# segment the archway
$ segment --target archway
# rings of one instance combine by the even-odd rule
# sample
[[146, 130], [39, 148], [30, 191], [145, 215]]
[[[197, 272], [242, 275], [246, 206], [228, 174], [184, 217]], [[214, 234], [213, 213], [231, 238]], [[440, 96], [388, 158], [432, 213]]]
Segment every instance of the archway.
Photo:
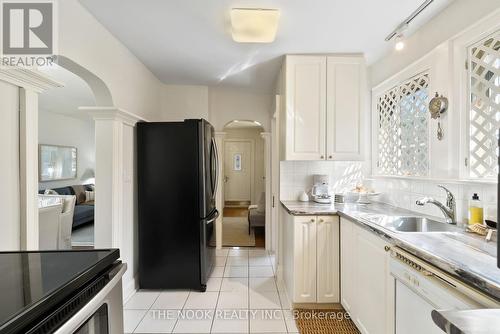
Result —
[[[94, 112], [101, 110], [117, 109], [113, 107], [113, 101], [110, 90], [104, 82], [96, 75], [67, 57], [58, 54], [53, 68], [38, 68], [39, 72], [48, 77], [54, 76], [54, 71], [65, 72], [66, 78], [72, 76], [78, 80], [89, 89], [93, 98], [92, 101], [84, 100], [80, 100], [76, 108], [76, 112], [90, 120], [93, 124], [95, 129], [97, 129]], [[110, 168], [115, 168], [109, 162], [99, 158], [97, 152], [94, 155], [95, 164], [94, 170], [89, 169], [82, 172], [83, 176], [90, 178], [95, 178], [96, 200], [94, 214], [95, 227], [94, 232], [94, 240], [98, 239], [95, 235], [100, 230], [109, 230], [110, 220], [101, 218], [111, 216], [112, 207], [109, 203], [108, 197], [104, 194], [101, 196], [99, 189], [99, 183], [103, 183], [107, 175], [99, 172], [99, 165], [103, 165]], [[34, 238], [35, 233], [37, 240], [39, 235], [37, 214], [33, 214], [33, 220], [26, 222], [26, 235], [30, 237], [31, 242], [26, 244], [26, 248], [34, 249], [38, 249], [38, 244]], [[111, 245], [113, 242], [113, 233], [101, 233], [102, 237], [97, 247], [103, 247], [102, 244]], [[38, 172], [35, 178], [30, 178], [29, 182], [33, 183], [30, 189], [38, 189]], [[109, 146], [108, 143], [101, 141], [95, 133], [95, 146]], [[103, 187], [102, 187], [103, 193], [111, 193]], [[61, 77], [56, 74], [55, 82]], [[31, 144], [38, 146], [38, 142]], [[39, 160], [36, 156], [31, 158]], [[36, 111], [38, 117], [38, 107]]]
[[265, 247], [266, 201], [265, 141], [262, 135], [264, 129], [259, 122], [251, 120], [234, 120], [227, 123], [223, 129], [224, 137], [221, 144], [222, 186], [222, 201], [223, 215], [221, 229], [222, 246], [243, 247]]
[[[39, 199], [48, 206], [39, 207], [39, 228], [40, 237], [39, 249], [61, 249], [94, 248], [96, 142], [95, 138], [95, 126], [93, 118], [86, 112], [78, 109], [82, 106], [95, 106], [96, 97], [86, 81], [79, 76], [57, 64], [51, 65], [38, 70], [62, 85], [39, 93], [38, 106], [39, 180], [38, 187]], [[61, 211], [59, 224], [58, 239], [53, 238], [57, 233], [50, 227], [55, 225], [50, 223], [56, 210]], [[63, 202], [62, 208], [51, 207], [50, 203], [56, 203], [55, 199]]]

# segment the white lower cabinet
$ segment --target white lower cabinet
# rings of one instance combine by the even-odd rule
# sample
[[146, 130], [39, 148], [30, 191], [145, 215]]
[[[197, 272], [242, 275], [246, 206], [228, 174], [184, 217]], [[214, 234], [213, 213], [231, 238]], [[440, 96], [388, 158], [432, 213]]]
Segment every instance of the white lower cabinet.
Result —
[[317, 217], [317, 244], [316, 251], [317, 267], [316, 272], [317, 288], [316, 290], [318, 303], [338, 303], [340, 300], [339, 282], [340, 278], [339, 271], [339, 246], [340, 240], [339, 217], [334, 216]]
[[316, 302], [316, 290], [317, 286], [316, 277], [316, 243], [317, 239], [316, 217], [296, 217], [294, 220], [294, 262], [294, 272], [295, 274], [293, 288], [293, 302], [308, 303]]
[[292, 216], [288, 214], [284, 224], [284, 251], [283, 276], [288, 293], [293, 303], [339, 303], [339, 231], [339, 216]]
[[354, 314], [354, 301], [356, 297], [355, 276], [355, 265], [354, 260], [356, 259], [355, 235], [354, 224], [341, 217], [340, 230], [340, 262], [341, 284], [340, 288], [341, 292], [341, 303], [345, 310], [351, 314]]
[[390, 245], [383, 239], [364, 229], [359, 227], [354, 223], [342, 217], [341, 224], [341, 302], [362, 333], [369, 334], [389, 334], [394, 333], [394, 278], [390, 275], [389, 260], [389, 253]]

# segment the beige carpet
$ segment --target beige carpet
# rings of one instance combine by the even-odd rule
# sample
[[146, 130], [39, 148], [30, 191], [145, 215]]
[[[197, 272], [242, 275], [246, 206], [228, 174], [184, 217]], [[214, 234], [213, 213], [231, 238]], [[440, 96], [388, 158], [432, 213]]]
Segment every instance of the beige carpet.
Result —
[[247, 217], [223, 217], [223, 228], [222, 226], [223, 235], [222, 242], [223, 246], [234, 246], [255, 247], [255, 239], [254, 230], [252, 229], [250, 235], [248, 232], [248, 221]]

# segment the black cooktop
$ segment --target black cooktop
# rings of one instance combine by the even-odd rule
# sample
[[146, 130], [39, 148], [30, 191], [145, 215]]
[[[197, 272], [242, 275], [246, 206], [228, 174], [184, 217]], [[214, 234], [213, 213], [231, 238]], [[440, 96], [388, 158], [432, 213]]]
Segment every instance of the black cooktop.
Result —
[[11, 252], [0, 252], [0, 332], [14, 323], [34, 319], [42, 314], [47, 309], [59, 303], [90, 281], [100, 273], [114, 263], [119, 257], [119, 251], [115, 249], [100, 250]]

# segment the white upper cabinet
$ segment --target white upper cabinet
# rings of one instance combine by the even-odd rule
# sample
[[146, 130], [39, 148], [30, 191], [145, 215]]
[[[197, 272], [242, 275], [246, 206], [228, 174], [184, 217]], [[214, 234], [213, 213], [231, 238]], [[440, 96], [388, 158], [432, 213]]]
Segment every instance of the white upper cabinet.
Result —
[[361, 131], [362, 121], [362, 111], [366, 88], [365, 81], [365, 66], [363, 57], [359, 56], [339, 57], [334, 56], [290, 55], [285, 59], [282, 79], [284, 84], [283, 90], [285, 102], [280, 111], [280, 117], [285, 120], [280, 130], [283, 144], [281, 148], [281, 160], [357, 160], [362, 159]]
[[286, 147], [286, 153], [285, 160], [319, 160], [325, 158], [326, 112], [326, 57], [318, 56], [287, 56], [285, 64], [286, 68], [286, 78], [285, 82], [286, 90], [286, 103], [285, 107], [286, 123], [286, 137], [284, 140]]
[[362, 160], [362, 144], [361, 136], [362, 130], [361, 115], [362, 107], [365, 102], [365, 70], [364, 59], [361, 57], [328, 57], [327, 64], [327, 160]]

